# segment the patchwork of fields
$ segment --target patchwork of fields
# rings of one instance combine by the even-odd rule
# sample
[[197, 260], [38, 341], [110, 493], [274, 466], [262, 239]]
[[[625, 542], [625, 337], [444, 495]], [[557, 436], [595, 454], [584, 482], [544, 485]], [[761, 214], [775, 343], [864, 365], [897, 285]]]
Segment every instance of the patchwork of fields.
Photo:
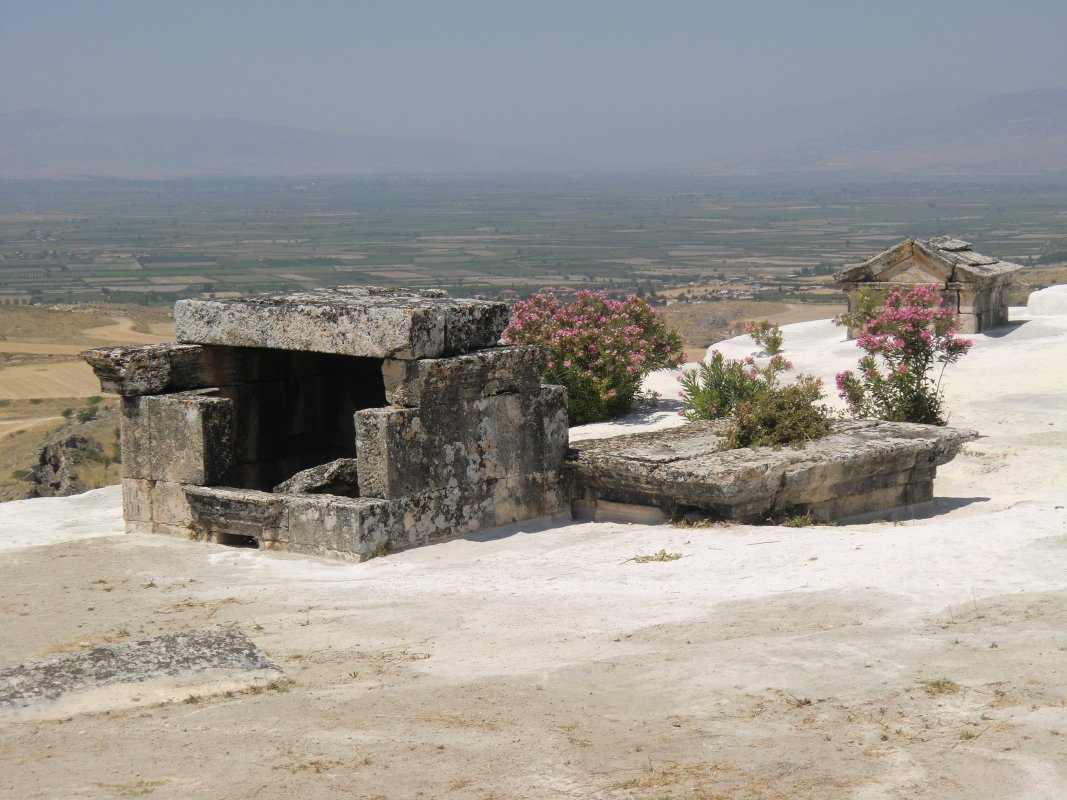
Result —
[[951, 233], [974, 242], [981, 252], [1026, 264], [1039, 265], [1067, 252], [1067, 185], [1038, 180], [981, 184], [945, 181], [799, 183], [677, 176], [653, 177], [590, 177], [249, 179], [245, 180], [0, 182], [0, 301], [170, 303], [179, 297], [350, 284], [441, 288], [456, 294], [507, 298], [544, 289], [590, 288], [668, 298], [815, 300], [831, 272], [864, 259], [902, 239]]

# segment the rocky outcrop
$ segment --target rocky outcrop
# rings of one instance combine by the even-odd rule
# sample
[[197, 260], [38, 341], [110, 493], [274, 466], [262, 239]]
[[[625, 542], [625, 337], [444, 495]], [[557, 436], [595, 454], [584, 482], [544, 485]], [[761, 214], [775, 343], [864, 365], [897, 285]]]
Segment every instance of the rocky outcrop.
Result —
[[81, 479], [78, 474], [79, 467], [89, 461], [99, 459], [100, 455], [99, 446], [89, 438], [76, 433], [46, 445], [41, 449], [37, 463], [31, 470], [26, 480], [30, 483], [29, 497], [68, 496], [86, 491], [90, 488]]

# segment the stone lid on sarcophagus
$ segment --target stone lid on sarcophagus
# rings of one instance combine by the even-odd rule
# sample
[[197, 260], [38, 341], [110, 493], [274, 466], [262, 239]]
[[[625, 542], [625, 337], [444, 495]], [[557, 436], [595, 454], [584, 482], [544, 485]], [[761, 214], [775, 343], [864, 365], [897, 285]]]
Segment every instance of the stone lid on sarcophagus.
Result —
[[969, 242], [947, 236], [923, 240], [908, 239], [878, 254], [858, 265], [844, 269], [833, 276], [837, 284], [851, 284], [873, 282], [912, 283], [939, 283], [943, 285], [959, 284], [980, 286], [1007, 283], [1023, 266], [983, 255], [972, 250]]
[[378, 358], [409, 359], [432, 358], [465, 353], [496, 345], [508, 321], [509, 310], [505, 303], [450, 297], [438, 290], [410, 290], [349, 286], [293, 293], [265, 294], [233, 299], [195, 299], [178, 301], [174, 310], [176, 339], [179, 343], [267, 348]]

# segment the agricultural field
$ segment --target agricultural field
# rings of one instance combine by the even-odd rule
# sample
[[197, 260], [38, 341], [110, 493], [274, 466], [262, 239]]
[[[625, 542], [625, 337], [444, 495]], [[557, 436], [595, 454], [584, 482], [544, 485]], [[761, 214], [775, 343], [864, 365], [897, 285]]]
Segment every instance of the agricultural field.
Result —
[[176, 298], [351, 284], [441, 288], [458, 295], [510, 298], [549, 288], [563, 292], [589, 287], [623, 295], [635, 292], [658, 301], [787, 300], [791, 302], [823, 302], [836, 293], [826, 285], [832, 272], [865, 259], [904, 238], [951, 233], [973, 242], [979, 251], [1035, 267], [1067, 260], [1067, 184], [1051, 181], [844, 183], [789, 184], [762, 179], [582, 176], [578, 177], [233, 179], [146, 182], [95, 180], [56, 182], [0, 181], [0, 302], [171, 304]]

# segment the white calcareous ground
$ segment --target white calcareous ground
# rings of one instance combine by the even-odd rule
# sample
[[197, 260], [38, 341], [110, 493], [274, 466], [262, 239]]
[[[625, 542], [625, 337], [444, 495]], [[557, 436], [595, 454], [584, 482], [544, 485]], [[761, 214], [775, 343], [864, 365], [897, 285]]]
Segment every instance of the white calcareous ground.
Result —
[[[1005, 798], [1059, 800], [1067, 796], [1067, 316], [1015, 311], [1012, 325], [977, 338], [972, 352], [944, 376], [951, 423], [983, 434], [940, 472], [930, 506], [870, 524], [805, 528], [739, 526], [689, 529], [604, 524], [525, 524], [352, 565], [122, 532], [118, 491], [0, 504], [0, 667], [157, 634], [218, 625], [236, 625], [290, 680], [224, 693], [192, 687], [181, 701], [165, 703], [127, 691], [98, 694], [67, 717], [43, 707], [0, 721], [0, 796], [14, 798], [674, 798]], [[854, 365], [858, 352], [830, 322], [811, 322], [786, 327], [786, 355], [832, 387], [834, 372]], [[577, 437], [679, 422], [670, 411], [574, 431]], [[752, 343], [745, 337], [718, 345], [728, 355], [747, 355]], [[652, 376], [665, 400], [677, 390], [672, 374]], [[681, 558], [643, 563], [633, 558], [662, 550]]]

